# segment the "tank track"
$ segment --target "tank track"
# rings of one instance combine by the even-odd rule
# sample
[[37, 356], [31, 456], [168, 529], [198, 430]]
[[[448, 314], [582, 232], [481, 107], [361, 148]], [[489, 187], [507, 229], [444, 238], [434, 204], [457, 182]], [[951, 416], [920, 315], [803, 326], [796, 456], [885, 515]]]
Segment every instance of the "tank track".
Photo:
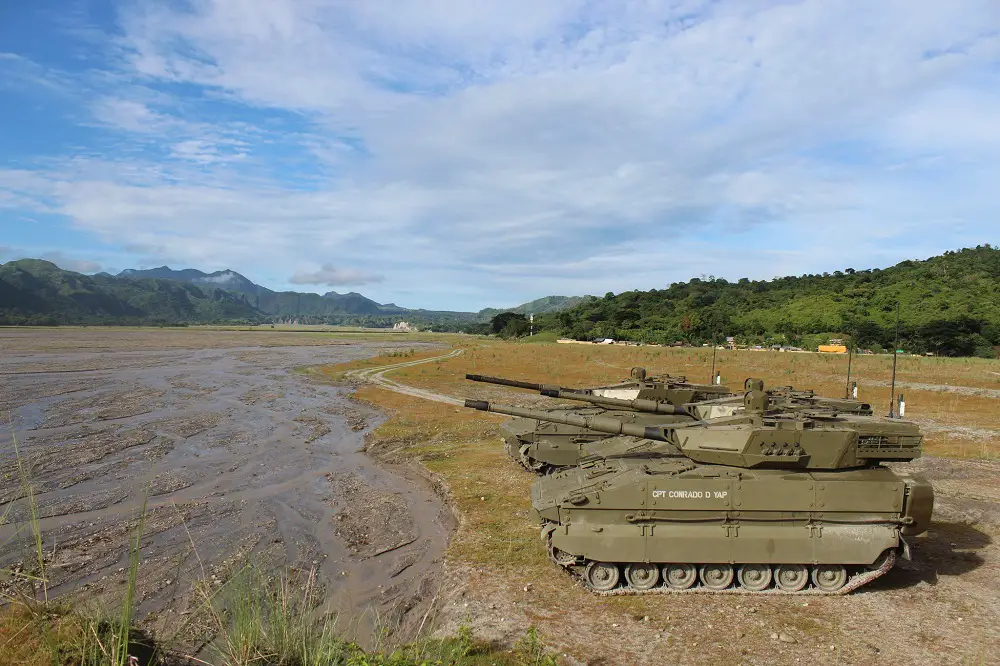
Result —
[[892, 569], [896, 562], [896, 551], [889, 551], [883, 562], [875, 569], [857, 572], [849, 578], [843, 587], [834, 591], [824, 591], [810, 586], [798, 591], [788, 591], [773, 587], [758, 591], [744, 589], [734, 580], [733, 586], [720, 590], [707, 589], [697, 580], [694, 586], [686, 589], [677, 589], [669, 587], [661, 582], [659, 586], [643, 591], [626, 586], [610, 590], [597, 590], [590, 586], [583, 574], [587, 564], [560, 562], [556, 555], [547, 534], [546, 544], [550, 559], [592, 594], [603, 597], [666, 594], [699, 594], [763, 596], [840, 596], [848, 594], [882, 576]]

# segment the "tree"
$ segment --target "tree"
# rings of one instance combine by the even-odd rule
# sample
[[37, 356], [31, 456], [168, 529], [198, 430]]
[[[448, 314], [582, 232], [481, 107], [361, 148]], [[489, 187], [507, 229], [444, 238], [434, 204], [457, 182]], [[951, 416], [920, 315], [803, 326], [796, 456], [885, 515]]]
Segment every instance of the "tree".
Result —
[[493, 317], [490, 322], [490, 331], [494, 334], [500, 335], [508, 326], [512, 321], [518, 321], [523, 322], [525, 331], [529, 325], [525, 316], [521, 314], [507, 311], [499, 314]]
[[529, 322], [522, 317], [520, 318], [513, 318], [509, 319], [503, 329], [500, 331], [499, 336], [506, 339], [521, 337], [529, 333], [530, 327]]

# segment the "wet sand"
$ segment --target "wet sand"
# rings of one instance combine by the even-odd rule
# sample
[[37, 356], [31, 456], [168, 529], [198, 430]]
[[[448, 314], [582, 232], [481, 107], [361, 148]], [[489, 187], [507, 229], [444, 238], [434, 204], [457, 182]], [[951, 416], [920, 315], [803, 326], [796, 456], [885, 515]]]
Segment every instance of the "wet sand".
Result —
[[[193, 585], [218, 586], [245, 563], [317, 572], [331, 609], [341, 615], [343, 628], [367, 644], [376, 629], [406, 628], [421, 621], [452, 527], [450, 511], [416, 469], [379, 467], [362, 452], [364, 431], [380, 423], [380, 415], [346, 399], [344, 388], [319, 384], [293, 372], [297, 367], [344, 362], [411, 345], [380, 341], [300, 346], [167, 349], [114, 350], [47, 353], [26, 351], [22, 336], [15, 351], [0, 354], [0, 419], [6, 424], [8, 413], [36, 494], [52, 594], [73, 592], [112, 605], [120, 598], [128, 568], [128, 538], [148, 492], [148, 501], [138, 585], [139, 612], [147, 626], [166, 635], [184, 625], [180, 639], [195, 644], [204, 634], [186, 620], [199, 604]], [[17, 567], [30, 560], [24, 501], [15, 503], [14, 522], [0, 527], [0, 567]], [[22, 494], [10, 426], [0, 431], [0, 511]], [[212, 332], [191, 333], [193, 345]], [[10, 332], [0, 329], [0, 350]]]

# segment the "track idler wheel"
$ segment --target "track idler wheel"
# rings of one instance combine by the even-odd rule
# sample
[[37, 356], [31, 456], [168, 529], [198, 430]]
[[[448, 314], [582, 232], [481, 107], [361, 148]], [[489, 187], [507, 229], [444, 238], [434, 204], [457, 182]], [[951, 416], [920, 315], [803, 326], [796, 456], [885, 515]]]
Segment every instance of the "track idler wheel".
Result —
[[656, 564], [642, 563], [631, 563], [625, 566], [625, 578], [631, 588], [638, 590], [648, 590], [653, 588], [660, 582], [660, 573], [659, 568]]
[[777, 588], [786, 592], [797, 592], [802, 590], [807, 584], [809, 580], [809, 573], [807, 565], [797, 564], [781, 564], [776, 567], [774, 573], [774, 578]]
[[824, 592], [828, 593], [837, 591], [844, 587], [848, 579], [848, 574], [846, 569], [843, 565], [831, 564], [821, 564], [814, 566], [812, 573], [812, 580], [815, 587]]
[[699, 572], [702, 583], [706, 588], [714, 591], [718, 591], [726, 589], [732, 585], [734, 578], [734, 571], [732, 565], [720, 563], [702, 564]]
[[620, 572], [618, 567], [615, 563], [595, 562], [590, 562], [587, 566], [585, 572], [585, 579], [588, 585], [595, 590], [603, 592], [612, 590], [618, 585], [620, 578]]

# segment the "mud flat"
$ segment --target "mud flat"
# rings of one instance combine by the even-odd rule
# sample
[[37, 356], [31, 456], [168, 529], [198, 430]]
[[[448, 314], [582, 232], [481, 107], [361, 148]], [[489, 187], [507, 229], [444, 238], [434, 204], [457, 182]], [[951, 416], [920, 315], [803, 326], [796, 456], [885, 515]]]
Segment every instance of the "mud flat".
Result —
[[[340, 363], [422, 343], [350, 341], [280, 338], [287, 346], [252, 347], [259, 337], [273, 344], [275, 337], [206, 332], [174, 333], [94, 330], [95, 345], [88, 330], [39, 332], [33, 344], [20, 329], [0, 330], [0, 467], [0, 512], [22, 494], [14, 451], [14, 436], [36, 493], [52, 594], [73, 593], [113, 604], [120, 598], [128, 568], [128, 537], [148, 494], [138, 589], [139, 611], [149, 628], [196, 646], [206, 636], [196, 621], [197, 586], [218, 586], [247, 563], [316, 572], [332, 610], [342, 617], [342, 628], [366, 643], [374, 630], [404, 628], [419, 622], [431, 595], [452, 527], [451, 513], [432, 488], [413, 470], [378, 466], [362, 452], [364, 431], [380, 423], [381, 416], [347, 400], [344, 388], [316, 383], [293, 372], [300, 366]], [[29, 560], [24, 505], [18, 502], [13, 521], [0, 527], [0, 567], [16, 567]], [[73, 335], [79, 337], [79, 352], [68, 343]]]

